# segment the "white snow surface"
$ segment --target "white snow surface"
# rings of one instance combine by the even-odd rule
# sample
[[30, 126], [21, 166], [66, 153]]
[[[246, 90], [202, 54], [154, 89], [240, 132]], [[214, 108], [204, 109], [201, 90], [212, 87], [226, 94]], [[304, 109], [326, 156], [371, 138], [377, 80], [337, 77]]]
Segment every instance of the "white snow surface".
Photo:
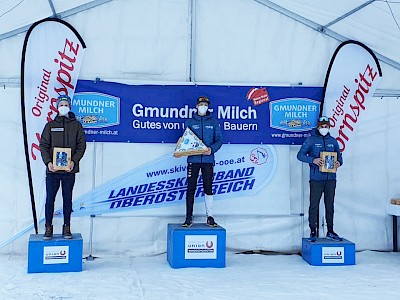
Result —
[[92, 261], [83, 260], [83, 272], [47, 273], [27, 273], [27, 257], [18, 255], [0, 255], [0, 299], [144, 299], [148, 300], [169, 299], [284, 299], [322, 299], [326, 300], [335, 299], [397, 299], [400, 292], [399, 278], [400, 274], [400, 253], [390, 252], [361, 251], [356, 253], [356, 266], [311, 266], [299, 255], [267, 254], [269, 255], [227, 253], [225, 268], [186, 268], [174, 269], [169, 266], [165, 254], [144, 257], [138, 256], [114, 256], [100, 255]]

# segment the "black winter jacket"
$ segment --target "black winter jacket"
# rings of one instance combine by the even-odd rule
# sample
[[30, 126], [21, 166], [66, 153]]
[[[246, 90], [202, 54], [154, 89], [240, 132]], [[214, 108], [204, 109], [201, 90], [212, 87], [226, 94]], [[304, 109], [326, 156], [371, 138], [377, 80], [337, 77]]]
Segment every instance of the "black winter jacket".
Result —
[[[74, 113], [69, 112], [68, 118], [66, 117], [57, 115], [54, 120], [47, 123], [44, 128], [41, 136], [40, 147], [42, 159], [46, 167], [47, 172], [50, 172], [47, 167], [48, 163], [53, 161], [53, 151], [54, 147], [58, 147], [71, 148], [71, 159], [74, 163], [74, 166], [70, 173], [75, 173], [79, 172], [79, 162], [85, 153], [86, 147], [86, 141], [84, 132], [81, 123], [76, 120]], [[66, 171], [56, 171], [59, 173], [63, 173]]]

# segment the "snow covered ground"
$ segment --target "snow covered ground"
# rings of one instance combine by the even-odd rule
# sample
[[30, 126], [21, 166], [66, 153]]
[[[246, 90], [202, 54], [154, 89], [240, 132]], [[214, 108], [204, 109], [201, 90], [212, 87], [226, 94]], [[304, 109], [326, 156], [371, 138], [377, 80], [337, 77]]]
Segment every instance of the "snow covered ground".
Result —
[[227, 268], [192, 268], [172, 269], [166, 259], [166, 254], [149, 257], [101, 256], [92, 261], [84, 260], [83, 271], [75, 273], [45, 273], [27, 274], [27, 257], [0, 255], [0, 299], [156, 299], [208, 299], [249, 299], [253, 300], [266, 299], [327, 299], [398, 299], [400, 294], [400, 253], [364, 251], [356, 253], [356, 266], [327, 266], [321, 267], [311, 266], [298, 255], [271, 255], [227, 253]]

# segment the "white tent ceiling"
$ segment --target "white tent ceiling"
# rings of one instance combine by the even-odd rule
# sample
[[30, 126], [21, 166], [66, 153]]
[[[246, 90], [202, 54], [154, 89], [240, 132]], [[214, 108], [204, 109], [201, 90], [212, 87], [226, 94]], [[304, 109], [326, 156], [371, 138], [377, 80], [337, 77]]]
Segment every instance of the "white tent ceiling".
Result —
[[[333, 1], [315, 0], [248, 0], [248, 5], [258, 3], [261, 12], [266, 8], [302, 24], [319, 32], [323, 36], [338, 42], [353, 39], [364, 43], [374, 51], [381, 62], [400, 72], [400, 53], [399, 49], [400, 43], [400, 0], [389, 1], [377, 0], [337, 0]], [[65, 18], [106, 3], [131, 2], [146, 2], [142, 0], [71, 0], [67, 1], [59, 0], [0, 0], [0, 42], [27, 30], [32, 23], [46, 17], [56, 16], [60, 18]], [[205, 0], [187, 0], [192, 7], [203, 4]], [[215, 5], [233, 5], [235, 1], [223, 1], [217, 0]], [[392, 91], [398, 88], [391, 88]], [[153, 1], [155, 6], [157, 1]], [[0, 77], [4, 78], [4, 74]]]
[[[315, 0], [254, 0], [300, 22], [317, 30], [326, 35], [341, 41], [352, 39], [362, 42], [375, 51], [386, 62], [400, 69], [400, 52], [398, 48], [400, 44], [400, 1], [368, 0], [337, 0], [333, 1]], [[71, 0], [67, 1], [59, 0], [1, 0], [0, 5], [0, 40], [27, 29], [32, 23], [45, 17], [56, 16], [63, 18], [111, 1], [113, 0]]]

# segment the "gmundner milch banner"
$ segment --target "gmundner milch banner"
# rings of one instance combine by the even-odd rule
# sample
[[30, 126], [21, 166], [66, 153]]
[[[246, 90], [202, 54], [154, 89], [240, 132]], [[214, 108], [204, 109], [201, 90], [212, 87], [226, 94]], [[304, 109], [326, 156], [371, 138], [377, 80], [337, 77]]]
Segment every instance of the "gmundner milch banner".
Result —
[[354, 133], [357, 129], [359, 125], [359, 121], [368, 108], [368, 105], [379, 83], [382, 73], [378, 60], [371, 49], [359, 42], [355, 41], [346, 41], [337, 48], [331, 60], [325, 80], [322, 115], [328, 116], [330, 120], [331, 130], [331, 134], [336, 137], [341, 151], [344, 152], [351, 141]]
[[21, 73], [22, 82], [21, 89], [21, 99], [23, 128], [26, 159], [30, 188], [32, 207], [36, 232], [37, 232], [37, 225], [35, 205], [35, 199], [40, 209], [44, 209], [45, 191], [45, 166], [41, 158], [39, 146], [40, 136], [46, 123], [52, 120], [58, 113], [55, 107], [56, 98], [61, 94], [67, 94], [72, 98], [74, 93], [85, 48], [85, 43], [76, 30], [70, 24], [58, 19], [50, 18], [36, 22], [31, 26], [26, 35], [22, 52]]
[[73, 102], [74, 112], [82, 123], [88, 141], [150, 143], [175, 143], [182, 134], [185, 121], [196, 112], [195, 105], [197, 97], [204, 95], [210, 98], [211, 102], [210, 108], [220, 124], [223, 132], [225, 143], [244, 144], [301, 144], [308, 135], [311, 129], [316, 126], [322, 94], [322, 88], [318, 87], [288, 86], [257, 86], [177, 85], [130, 85], [99, 81], [94, 82], [79, 80]]

